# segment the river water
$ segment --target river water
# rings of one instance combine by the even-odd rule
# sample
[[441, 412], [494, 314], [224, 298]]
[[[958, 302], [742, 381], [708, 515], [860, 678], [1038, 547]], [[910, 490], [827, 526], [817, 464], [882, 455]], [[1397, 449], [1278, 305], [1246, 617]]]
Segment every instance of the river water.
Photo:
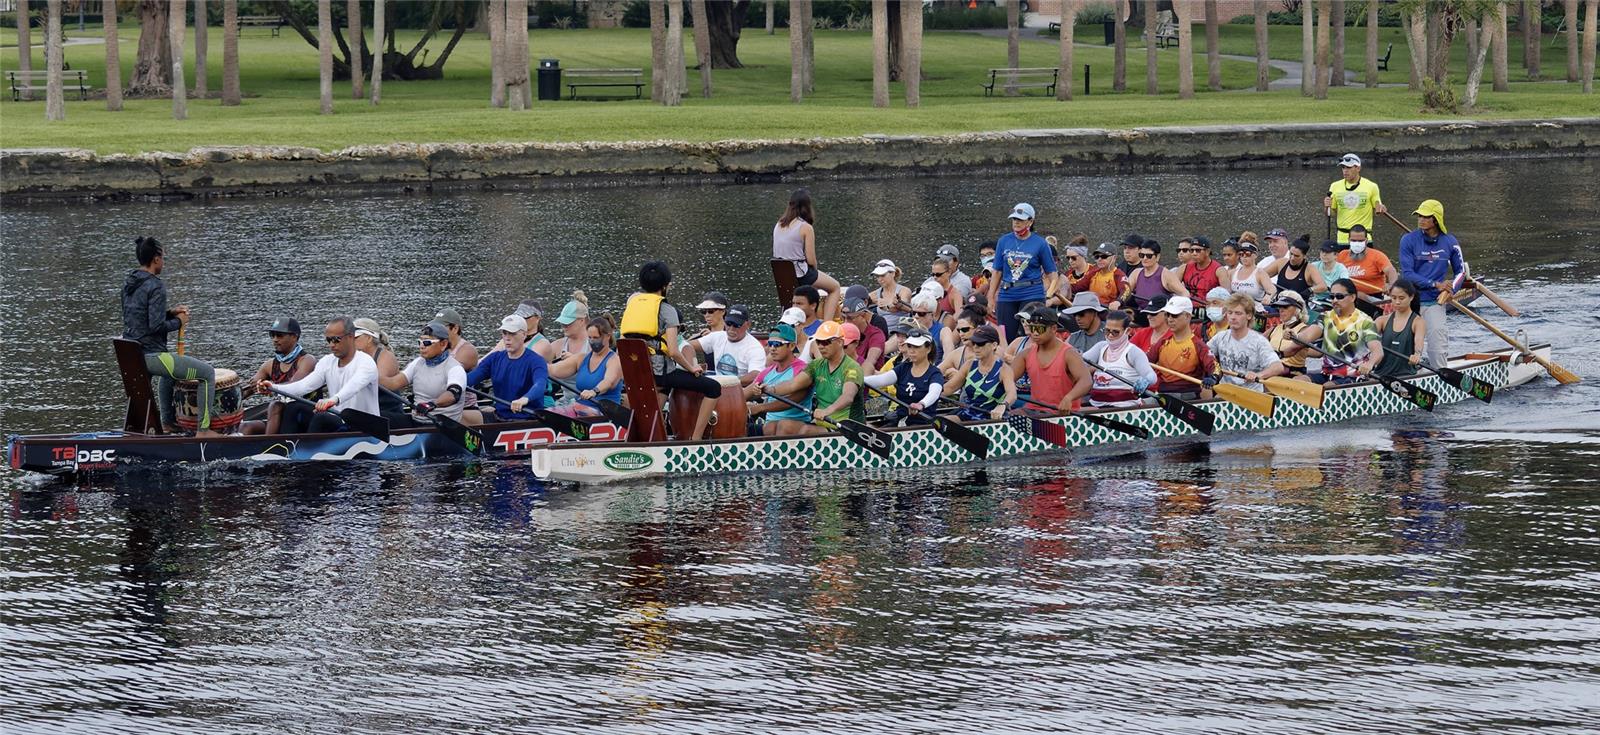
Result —
[[[902, 474], [734, 477], [581, 490], [542, 486], [520, 465], [221, 467], [152, 471], [77, 486], [0, 473], [0, 688], [5, 732], [435, 732], [447, 729], [646, 732], [1593, 732], [1600, 715], [1600, 369], [1599, 190], [1600, 162], [1509, 161], [1372, 170], [1397, 213], [1439, 197], [1477, 272], [1527, 314], [1485, 316], [1555, 345], [1557, 360], [1586, 378], [1574, 387], [1543, 380], [1479, 403], [1304, 432], [1241, 436], [1077, 462], [1067, 459]], [[618, 308], [641, 258], [663, 256], [674, 265], [680, 304], [714, 286], [751, 305], [764, 325], [778, 314], [764, 259], [787, 186], [749, 185], [55, 206], [1, 210], [0, 425], [7, 434], [102, 428], [120, 424], [120, 387], [106, 339], [120, 331], [117, 294], [140, 233], [169, 242], [168, 286], [194, 309], [191, 352], [246, 373], [268, 355], [264, 327], [278, 314], [298, 317], [312, 336], [333, 313], [377, 317], [401, 344], [441, 306], [460, 309], [471, 338], [487, 345], [499, 315], [531, 295], [553, 312], [578, 287], [597, 309]], [[1278, 227], [1319, 235], [1327, 171], [1246, 171], [1081, 177], [1023, 174], [816, 183], [822, 268], [860, 282], [876, 258], [893, 257], [919, 279], [938, 244], [955, 243], [974, 261], [977, 243], [1000, 232], [1015, 200], [1035, 203], [1043, 228], [1110, 240], [1131, 229], [1160, 237]], [[1488, 334], [1459, 316], [1451, 324], [1454, 351], [1496, 345]], [[1381, 225], [1379, 245], [1394, 255], [1398, 229]]]

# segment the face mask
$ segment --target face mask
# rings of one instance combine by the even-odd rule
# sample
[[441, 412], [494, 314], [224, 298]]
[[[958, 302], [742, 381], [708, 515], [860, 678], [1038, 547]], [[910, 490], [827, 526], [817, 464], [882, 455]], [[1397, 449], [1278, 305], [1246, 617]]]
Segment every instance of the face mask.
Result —
[[981, 265], [984, 270], [991, 270], [993, 265], [994, 259], [994, 255], [988, 255], [981, 258]]
[[1349, 241], [1349, 246], [1350, 252], [1354, 255], [1360, 255], [1366, 248], [1368, 244], [1364, 241], [1353, 241]]
[[605, 347], [603, 340], [599, 338], [592, 338], [588, 340], [590, 351], [600, 353]]
[[1224, 316], [1224, 309], [1220, 307], [1207, 307], [1205, 311], [1209, 321], [1216, 322], [1220, 322]]

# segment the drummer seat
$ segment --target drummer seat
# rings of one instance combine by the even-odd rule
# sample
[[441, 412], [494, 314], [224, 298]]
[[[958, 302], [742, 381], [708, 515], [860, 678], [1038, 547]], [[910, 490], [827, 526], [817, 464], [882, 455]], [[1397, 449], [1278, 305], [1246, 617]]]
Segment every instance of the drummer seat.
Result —
[[623, 373], [624, 387], [632, 414], [632, 422], [627, 428], [627, 440], [633, 442], [665, 441], [667, 436], [660, 399], [654, 379], [649, 350], [644, 341], [639, 339], [620, 339], [616, 346]]
[[116, 338], [112, 338], [114, 351], [128, 401], [125, 417], [124, 431], [131, 433], [155, 434], [160, 432], [160, 421], [158, 408], [152, 386], [152, 377], [145, 366], [144, 353], [138, 341]]

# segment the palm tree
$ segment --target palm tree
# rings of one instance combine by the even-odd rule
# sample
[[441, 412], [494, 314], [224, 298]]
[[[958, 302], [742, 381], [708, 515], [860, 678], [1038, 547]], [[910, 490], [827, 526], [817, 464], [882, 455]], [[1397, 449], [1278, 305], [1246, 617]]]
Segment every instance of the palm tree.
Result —
[[775, 35], [775, 0], [767, 0], [765, 7], [765, 30], [768, 35]]
[[788, 28], [791, 58], [791, 101], [796, 104], [802, 101], [804, 93], [804, 32], [801, 25], [803, 14], [803, 0], [791, 0], [789, 4]]
[[[1007, 65], [1011, 68], [1019, 68], [1020, 60], [1020, 0], [1006, 0], [1007, 26]], [[1014, 96], [1018, 94], [1018, 90], [1013, 86], [1016, 80], [1014, 75], [1007, 80], [1013, 84], [1008, 84], [1006, 91], [1007, 96]]]
[[690, 8], [697, 62], [700, 71], [702, 96], [708, 99], [712, 97], [712, 72], [710, 38], [705, 0], [692, 0]]
[[1158, 95], [1158, 83], [1156, 53], [1156, 38], [1158, 31], [1158, 23], [1155, 3], [1151, 2], [1144, 8], [1144, 40], [1146, 51], [1146, 95]]
[[1061, 75], [1056, 88], [1056, 99], [1066, 101], [1072, 99], [1072, 72], [1074, 68], [1074, 29], [1075, 17], [1078, 11], [1077, 0], [1063, 0], [1062, 5], [1060, 25], [1060, 63]]
[[1365, 87], [1375, 89], [1378, 85], [1378, 60], [1379, 10], [1379, 0], [1367, 0], [1368, 4], [1367, 13], [1367, 30], [1365, 42]]
[[[17, 0], [15, 11], [17, 26], [18, 48], [18, 71], [23, 72], [28, 72], [32, 70], [30, 12], [28, 6], [28, 0]], [[23, 89], [20, 96], [22, 100], [32, 100], [31, 90]]]
[[1301, 6], [1302, 18], [1302, 69], [1301, 90], [1302, 96], [1312, 96], [1314, 92], [1314, 81], [1316, 70], [1314, 54], [1314, 34], [1315, 26], [1313, 14], [1313, 0], [1302, 0]]
[[[1480, 18], [1468, 18], [1478, 26], [1475, 48], [1469, 59], [1470, 65], [1464, 100], [1465, 107], [1472, 110], [1476, 105], [1483, 71], [1488, 50], [1492, 44], [1495, 31], [1495, 25], [1491, 17]], [[1484, 12], [1495, 13], [1499, 8], [1485, 8]], [[1469, 23], [1469, 29], [1474, 24]]]
[[1329, 51], [1331, 12], [1331, 0], [1321, 0], [1316, 3], [1317, 25], [1315, 30], [1316, 40], [1316, 73], [1314, 81], [1314, 98], [1321, 100], [1327, 99], [1330, 67]]
[[528, 0], [506, 0], [507, 10], [504, 29], [506, 37], [504, 49], [505, 69], [507, 89], [506, 93], [511, 110], [525, 110], [531, 108], [530, 54], [528, 28]]
[[873, 106], [880, 108], [887, 107], [889, 103], [888, 94], [888, 29], [887, 0], [871, 0], [873, 55], [872, 61], [873, 77]]
[[1204, 16], [1206, 28], [1208, 76], [1208, 88], [1212, 91], [1221, 91], [1221, 82], [1219, 24], [1219, 13], [1216, 0], [1204, 0]]
[[[353, 99], [359, 100], [365, 98], [364, 77], [362, 70], [363, 61], [364, 37], [362, 26], [360, 0], [347, 0], [347, 38], [350, 48], [349, 56]], [[197, 0], [202, 3], [207, 0]]]
[[1255, 46], [1257, 66], [1256, 91], [1265, 91], [1269, 89], [1270, 68], [1268, 43], [1267, 0], [1254, 0], [1254, 14]]
[[207, 0], [195, 0], [195, 74], [194, 96], [198, 99], [204, 99], [208, 92], [207, 56], [208, 42]]
[[1597, 21], [1597, 6], [1600, 6], [1600, 0], [1588, 0], [1585, 7], [1583, 29], [1581, 73], [1583, 80], [1582, 90], [1586, 94], [1592, 94], [1596, 67], [1597, 39], [1596, 25]]
[[815, 93], [815, 55], [814, 32], [815, 28], [814, 17], [814, 0], [792, 0], [801, 3], [802, 7], [804, 56], [803, 57], [803, 75], [804, 89], [807, 94]]
[[1494, 20], [1495, 27], [1493, 37], [1493, 47], [1491, 51], [1493, 75], [1493, 90], [1497, 92], [1504, 92], [1509, 91], [1508, 77], [1507, 18], [1508, 13], [1506, 7], [1501, 7]]
[[222, 98], [221, 102], [223, 106], [238, 106], [241, 102], [241, 95], [239, 75], [238, 44], [238, 0], [223, 0], [223, 65]]
[[1345, 52], [1346, 36], [1345, 23], [1346, 17], [1345, 0], [1332, 0], [1331, 13], [1333, 24], [1331, 30], [1332, 34], [1331, 45], [1331, 65], [1330, 86], [1346, 87], [1345, 62]]
[[45, 46], [47, 73], [47, 90], [45, 112], [46, 120], [57, 121], [65, 120], [61, 26], [61, 0], [48, 0]]
[[1127, 45], [1125, 21], [1129, 12], [1128, 0], [1116, 0], [1114, 7], [1113, 29], [1114, 51], [1113, 91], [1121, 92], [1126, 90], [1126, 57]]
[[179, 120], [187, 119], [186, 85], [184, 80], [183, 57], [183, 40], [186, 24], [185, 3], [180, 0], [168, 4], [168, 41], [171, 51], [171, 88], [173, 103], [173, 118]]
[[332, 33], [331, 0], [318, 0], [318, 30], [320, 97], [320, 113], [326, 115], [333, 114], [332, 89], [333, 76], [332, 51]]
[[160, 0], [139, 0], [135, 9], [140, 27], [135, 61], [126, 91], [133, 94], [154, 96], [170, 94], [171, 46], [168, 40], [170, 6]]
[[122, 100], [120, 57], [117, 30], [116, 0], [102, 0], [102, 13], [105, 59], [106, 73], [106, 106], [109, 111], [120, 111], [123, 105]]
[[1541, 19], [1541, 0], [1524, 0], [1523, 7], [1523, 17], [1525, 33], [1525, 50], [1528, 79], [1532, 81], [1538, 81], [1541, 77], [1541, 40], [1542, 36]]
[[664, 103], [666, 89], [672, 77], [668, 69], [668, 57], [666, 47], [666, 0], [649, 0], [651, 31], [652, 69], [652, 102]]
[[1571, 83], [1579, 81], [1579, 54], [1574, 51], [1580, 48], [1579, 43], [1578, 23], [1579, 19], [1579, 0], [1564, 0], [1566, 40], [1567, 82]]
[[[903, 59], [904, 63], [903, 76], [906, 104], [908, 108], [920, 107], [920, 82], [922, 74], [921, 63], [923, 40], [923, 16], [921, 3], [901, 1], [901, 7], [904, 38]], [[1065, 0], [1069, 6], [1073, 0]]]
[[381, 85], [385, 63], [386, 11], [383, 4], [384, 0], [374, 0], [374, 8], [373, 15], [375, 50], [371, 74], [370, 93], [370, 101], [373, 106], [377, 106], [381, 99]]
[[662, 101], [664, 106], [679, 106], [684, 92], [683, 75], [684, 66], [682, 36], [682, 3], [675, 0], [666, 4], [668, 21], [666, 36], [667, 78]]
[[491, 47], [491, 107], [497, 108], [506, 106], [505, 92], [506, 82], [506, 0], [490, 0], [488, 7], [488, 31]]
[[1192, 45], [1191, 0], [1175, 0], [1173, 5], [1178, 27], [1178, 51], [1179, 99], [1194, 99], [1194, 82]]
[[1428, 47], [1426, 30], [1425, 3], [1418, 2], [1404, 20], [1408, 44], [1408, 52], [1411, 67], [1408, 87], [1409, 91], [1420, 91], [1421, 82], [1426, 73], [1426, 62], [1428, 54]]

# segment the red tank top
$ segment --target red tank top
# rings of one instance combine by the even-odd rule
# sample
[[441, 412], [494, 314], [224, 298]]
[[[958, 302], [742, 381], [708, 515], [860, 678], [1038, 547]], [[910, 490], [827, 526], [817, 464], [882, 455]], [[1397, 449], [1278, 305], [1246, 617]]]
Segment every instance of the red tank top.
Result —
[[[1032, 399], [1052, 406], [1057, 405], [1073, 386], [1073, 380], [1066, 366], [1065, 353], [1074, 348], [1064, 343], [1060, 343], [1060, 347], [1054, 359], [1048, 364], [1041, 364], [1038, 357], [1039, 351], [1038, 347], [1028, 350], [1025, 360], [1025, 369], [1030, 381]], [[1079, 407], [1079, 402], [1075, 400], [1069, 409], [1076, 411]]]
[[1217, 275], [1220, 269], [1220, 261], [1212, 260], [1205, 269], [1196, 269], [1193, 263], [1185, 264], [1183, 271], [1182, 280], [1189, 292], [1192, 299], [1201, 304], [1206, 300], [1206, 294], [1213, 288], [1220, 286], [1220, 281]]

